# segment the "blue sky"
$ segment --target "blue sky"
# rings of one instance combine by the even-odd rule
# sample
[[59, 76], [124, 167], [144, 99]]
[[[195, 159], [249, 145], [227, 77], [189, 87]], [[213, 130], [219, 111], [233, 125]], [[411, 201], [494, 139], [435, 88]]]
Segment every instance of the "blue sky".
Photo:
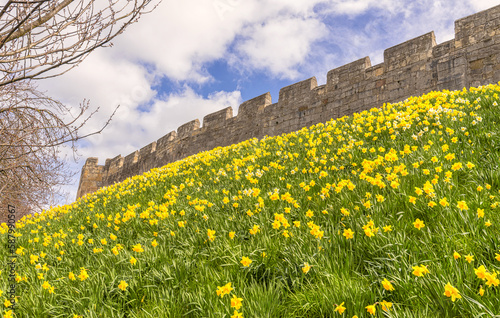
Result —
[[[269, 91], [276, 103], [280, 88], [314, 76], [320, 85], [325, 83], [327, 71], [369, 55], [373, 65], [383, 62], [384, 49], [434, 30], [438, 44], [454, 38], [454, 21], [499, 4], [492, 0], [437, 1], [417, 0], [408, 1], [382, 0], [187, 0], [179, 1], [163, 0], [156, 10], [144, 16], [115, 40], [112, 47], [98, 49], [76, 68], [59, 77], [38, 81], [39, 88], [51, 96], [70, 106], [76, 106], [85, 99], [89, 99], [93, 108], [100, 106], [100, 110], [83, 130], [83, 134], [97, 130], [119, 103], [120, 108], [109, 126], [100, 134], [88, 138], [79, 144], [80, 161], [69, 163], [76, 174], [73, 184], [64, 188], [69, 194], [67, 203], [75, 200], [80, 170], [87, 157], [99, 157], [99, 164], [120, 154], [124, 156], [154, 141], [185, 123], [197, 118], [202, 122], [203, 116], [231, 105], [235, 114], [240, 103]], [[62, 152], [67, 155], [71, 152], [67, 149]]]

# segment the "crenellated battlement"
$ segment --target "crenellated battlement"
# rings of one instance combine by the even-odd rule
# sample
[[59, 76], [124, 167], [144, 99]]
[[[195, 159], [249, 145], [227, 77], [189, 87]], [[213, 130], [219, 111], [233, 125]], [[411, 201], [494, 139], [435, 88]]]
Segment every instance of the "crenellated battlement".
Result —
[[233, 111], [232, 107], [228, 107], [226, 108], [221, 110], [214, 113], [208, 115], [204, 117], [203, 122], [203, 129], [211, 129], [215, 127], [220, 127], [226, 125], [227, 120], [232, 118], [233, 116]]
[[88, 158], [82, 170], [77, 197], [149, 170], [203, 151], [240, 142], [252, 138], [260, 138], [295, 131], [308, 126], [375, 107], [380, 107], [384, 103], [401, 101], [411, 96], [424, 94], [433, 90], [453, 90], [500, 82], [500, 5], [455, 21], [455, 38], [440, 44], [436, 43], [434, 31], [384, 50], [384, 62], [372, 66], [369, 56], [328, 71], [326, 84], [318, 86], [315, 77], [281, 88], [277, 102], [273, 103], [269, 92], [242, 103], [239, 107], [237, 116], [233, 116], [233, 107], [228, 107], [204, 117], [202, 127], [198, 119], [194, 119], [146, 146], [124, 157], [119, 155], [112, 159], [106, 159], [104, 166], [98, 166], [98, 158]]

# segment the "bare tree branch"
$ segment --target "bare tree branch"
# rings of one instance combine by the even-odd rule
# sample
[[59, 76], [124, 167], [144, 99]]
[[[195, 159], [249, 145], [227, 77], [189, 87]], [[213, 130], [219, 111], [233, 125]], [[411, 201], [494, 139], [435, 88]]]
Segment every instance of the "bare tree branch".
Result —
[[62, 195], [61, 186], [69, 183], [74, 173], [68, 168], [67, 163], [61, 156], [62, 147], [69, 146], [75, 156], [77, 141], [101, 132], [108, 126], [118, 107], [114, 109], [113, 113], [101, 127], [95, 131], [82, 134], [83, 129], [100, 108], [90, 111], [90, 103], [85, 99], [76, 110], [76, 114], [72, 114], [72, 109], [38, 91], [31, 80], [54, 77], [63, 74], [79, 64], [96, 48], [111, 45], [111, 40], [121, 33], [130, 25], [138, 20], [141, 15], [154, 9], [161, 0], [47, 0], [19, 1], [9, 0], [0, 9], [0, 222], [5, 220], [7, 204], [16, 204], [16, 211], [22, 211], [17, 217], [31, 213], [58, 202], [58, 198]]
[[90, 52], [99, 47], [110, 45], [112, 39], [123, 32], [129, 25], [137, 21], [141, 15], [150, 11], [158, 5], [159, 0], [41, 0], [37, 1], [9, 1], [0, 9], [0, 87], [15, 82], [26, 79], [41, 79], [61, 75], [80, 63]]
[[80, 132], [92, 116], [97, 113], [99, 108], [89, 113], [89, 102], [85, 101], [80, 105], [77, 114], [72, 116], [68, 107], [36, 90], [32, 83], [23, 81], [4, 86], [0, 91], [0, 205], [7, 200], [19, 202], [25, 209], [31, 212], [57, 203], [51, 200], [64, 195], [59, 189], [61, 185], [69, 184], [74, 173], [69, 170], [67, 163], [60, 155], [60, 146], [65, 145], [69, 146], [76, 152], [76, 141], [89, 136], [100, 133], [110, 122], [117, 108], [99, 130], [81, 136]]

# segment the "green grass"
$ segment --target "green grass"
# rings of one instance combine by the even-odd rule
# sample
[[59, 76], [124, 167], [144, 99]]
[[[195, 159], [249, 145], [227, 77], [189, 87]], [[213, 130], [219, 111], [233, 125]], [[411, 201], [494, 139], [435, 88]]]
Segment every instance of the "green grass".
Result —
[[[34, 217], [24, 218], [16, 227], [17, 280], [15, 317], [240, 317], [386, 317], [500, 317], [500, 233], [500, 128], [500, 86], [490, 85], [468, 91], [436, 92], [310, 127], [293, 133], [261, 140], [252, 139], [239, 144], [202, 153], [134, 177], [82, 198], [73, 204], [54, 208]], [[8, 299], [8, 269], [6, 265], [0, 276], [1, 303]], [[3, 224], [0, 256], [4, 264], [8, 263], [7, 227]], [[445, 287], [449, 282], [455, 289], [456, 300], [445, 295]], [[242, 304], [236, 313], [230, 302], [233, 297], [242, 298]], [[229, 294], [218, 296], [216, 292], [230, 282], [232, 289]], [[413, 273], [416, 266], [427, 268], [428, 273], [418, 277]], [[394, 290], [386, 290], [381, 283], [385, 278], [392, 283]], [[481, 279], [474, 271], [482, 266], [487, 270]], [[355, 233], [350, 240], [343, 235], [348, 228]], [[426, 225], [419, 229], [414, 225], [418, 218]], [[391, 303], [392, 307], [384, 312], [382, 301]], [[376, 313], [369, 314], [368, 305], [375, 305]], [[340, 314], [337, 307], [343, 303], [346, 312]], [[251, 264], [242, 264], [242, 257], [249, 257]], [[83, 267], [89, 277], [81, 276]], [[4, 316], [10, 310], [3, 305]]]

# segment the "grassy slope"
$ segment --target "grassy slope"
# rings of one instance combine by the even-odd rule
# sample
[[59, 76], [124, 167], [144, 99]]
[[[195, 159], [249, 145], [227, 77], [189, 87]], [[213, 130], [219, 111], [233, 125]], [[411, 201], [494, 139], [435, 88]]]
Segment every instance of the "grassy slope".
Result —
[[[500, 183], [499, 85], [469, 91], [437, 92], [321, 124], [293, 133], [259, 141], [254, 139], [229, 147], [214, 149], [135, 177], [87, 196], [71, 205], [56, 208], [20, 223], [17, 230], [18, 263], [17, 272], [19, 302], [15, 311], [18, 317], [201, 317], [237, 317], [230, 299], [235, 296], [243, 300], [238, 312], [247, 317], [341, 317], [335, 310], [342, 302], [346, 310], [343, 316], [372, 317], [365, 306], [375, 305], [377, 317], [471, 317], [482, 313], [500, 315], [499, 287], [494, 273], [500, 269], [500, 216], [498, 212]], [[8, 281], [5, 269], [0, 279], [1, 303], [5, 300]], [[456, 288], [461, 298], [454, 300], [444, 295], [447, 282]], [[230, 281], [234, 289], [222, 298], [215, 292]], [[413, 274], [414, 266], [425, 266], [429, 272], [420, 277]], [[482, 264], [488, 270], [483, 281], [474, 273]], [[381, 283], [385, 278], [393, 283], [394, 291], [385, 290]], [[389, 312], [382, 312], [382, 300], [394, 304]], [[8, 250], [1, 249], [0, 256], [6, 265]], [[348, 228], [355, 233], [351, 240], [343, 235]], [[417, 218], [426, 225], [419, 230], [414, 225]], [[244, 256], [252, 261], [247, 267], [241, 263]], [[119, 288], [122, 279], [129, 285], [124, 290]], [[484, 217], [478, 217], [477, 208], [484, 209]], [[473, 255], [473, 262], [466, 261], [466, 255]], [[453, 258], [455, 250], [461, 257]]]

